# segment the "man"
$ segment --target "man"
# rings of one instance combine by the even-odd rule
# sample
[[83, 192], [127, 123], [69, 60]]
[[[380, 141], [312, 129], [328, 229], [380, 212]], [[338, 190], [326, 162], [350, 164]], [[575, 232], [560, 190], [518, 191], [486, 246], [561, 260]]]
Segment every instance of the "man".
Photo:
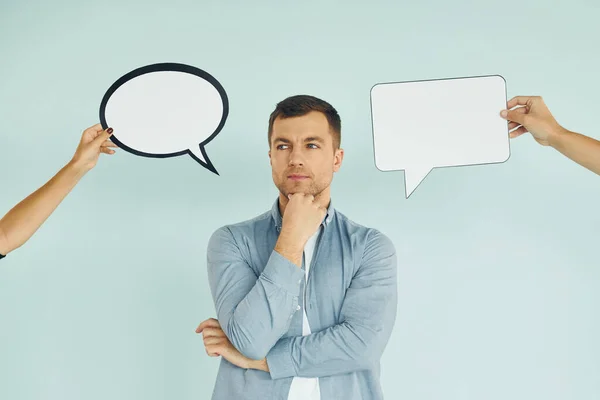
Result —
[[501, 111], [501, 116], [509, 121], [510, 138], [515, 138], [529, 131], [536, 141], [544, 146], [551, 146], [572, 160], [593, 172], [600, 175], [600, 141], [568, 130], [559, 125], [548, 109], [542, 98], [538, 96], [516, 96], [507, 103], [508, 110]]
[[311, 96], [301, 95], [288, 98], [278, 104], [270, 117], [268, 135], [273, 180], [280, 193], [271, 210], [250, 220], [220, 228], [210, 237], [207, 254], [209, 280], [218, 318], [205, 321], [195, 330], [203, 335], [207, 353], [222, 358], [213, 394], [215, 400], [269, 399], [302, 400], [333, 399], [383, 399], [380, 381], [380, 359], [389, 339], [395, 322], [397, 306], [396, 252], [392, 242], [379, 231], [359, 225], [334, 208], [330, 198], [330, 186], [334, 173], [340, 169], [344, 153], [340, 147], [341, 123], [337, 112], [329, 103]]
[[76, 185], [83, 176], [96, 165], [100, 153], [111, 154], [116, 152], [109, 147], [117, 147], [109, 138], [113, 132], [112, 127], [104, 131], [99, 123], [84, 131], [77, 149], [72, 159], [53, 177], [47, 183], [11, 209], [0, 221], [0, 259], [4, 258], [8, 253], [23, 245], [38, 229], [53, 212], [66, 196]]

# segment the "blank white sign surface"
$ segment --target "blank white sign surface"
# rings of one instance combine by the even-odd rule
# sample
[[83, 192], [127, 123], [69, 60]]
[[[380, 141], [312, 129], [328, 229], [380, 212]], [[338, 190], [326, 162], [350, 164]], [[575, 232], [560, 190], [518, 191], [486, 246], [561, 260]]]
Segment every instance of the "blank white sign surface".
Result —
[[114, 130], [113, 141], [122, 148], [134, 154], [149, 157], [164, 158], [188, 154], [206, 168], [217, 173], [205, 150], [204, 146], [219, 133], [228, 114], [228, 100], [224, 89], [216, 79], [206, 72], [195, 67], [183, 64], [171, 63], [161, 63], [141, 67], [123, 76], [110, 87], [101, 102], [100, 117], [103, 127], [111, 126]]
[[213, 85], [195, 75], [174, 71], [160, 71], [142, 75], [126, 82], [115, 91], [106, 105], [106, 119], [119, 134], [119, 139], [141, 152], [154, 154], [171, 153], [189, 149], [199, 152], [198, 145], [211, 135], [219, 124], [223, 113], [223, 106], [220, 94]]
[[375, 162], [378, 169], [384, 171], [404, 170], [406, 198], [410, 195], [433, 168], [475, 165], [506, 162], [510, 155], [509, 131], [507, 121], [500, 116], [500, 111], [506, 108], [507, 103], [505, 79], [498, 75], [491, 76], [377, 84], [371, 90], [371, 106], [374, 142]]

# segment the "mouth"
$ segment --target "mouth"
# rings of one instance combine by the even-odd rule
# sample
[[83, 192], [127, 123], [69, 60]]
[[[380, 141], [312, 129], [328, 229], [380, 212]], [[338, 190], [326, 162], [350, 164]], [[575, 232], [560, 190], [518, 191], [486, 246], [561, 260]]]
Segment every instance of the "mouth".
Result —
[[293, 174], [288, 176], [288, 179], [295, 181], [301, 181], [309, 178], [309, 177], [305, 175]]

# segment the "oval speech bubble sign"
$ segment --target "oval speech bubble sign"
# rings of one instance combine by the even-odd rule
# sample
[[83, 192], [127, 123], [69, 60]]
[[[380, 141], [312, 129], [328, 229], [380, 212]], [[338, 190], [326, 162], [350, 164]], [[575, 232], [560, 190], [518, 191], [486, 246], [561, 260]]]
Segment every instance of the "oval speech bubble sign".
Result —
[[206, 153], [205, 147], [222, 129], [228, 115], [228, 98], [222, 85], [210, 74], [198, 68], [183, 64], [173, 63], [159, 63], [138, 68], [119, 78], [108, 90], [102, 100], [100, 108], [100, 121], [103, 128], [111, 127], [115, 130], [111, 140], [121, 148], [135, 155], [156, 158], [165, 158], [188, 154], [203, 166], [218, 175], [216, 170]]

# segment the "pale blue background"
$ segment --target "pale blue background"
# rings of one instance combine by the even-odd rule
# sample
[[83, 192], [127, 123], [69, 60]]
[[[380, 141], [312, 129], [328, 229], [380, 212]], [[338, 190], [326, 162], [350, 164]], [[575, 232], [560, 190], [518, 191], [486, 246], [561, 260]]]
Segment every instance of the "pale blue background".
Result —
[[600, 178], [549, 148], [542, 148], [527, 135], [511, 142], [511, 158], [504, 164], [433, 170], [408, 200], [404, 199], [403, 172], [379, 172], [374, 164], [369, 102], [369, 88], [379, 82], [499, 74], [506, 78], [509, 98], [519, 94], [542, 95], [561, 125], [597, 138], [600, 57], [597, 49], [600, 12], [595, 1], [547, 2], [404, 2], [268, 3], [216, 2], [27, 1], [3, 0], [0, 6], [0, 214], [5, 212], [47, 180], [71, 158], [83, 129], [98, 121], [98, 108], [105, 91], [120, 75], [146, 64], [169, 61], [187, 63], [209, 71], [223, 84], [230, 98], [230, 116], [222, 133], [206, 149], [221, 177], [206, 171], [188, 156], [161, 160], [137, 157], [123, 151], [101, 161], [26, 245], [0, 263], [0, 399], [209, 399], [220, 360], [206, 356], [201, 338], [193, 332], [199, 322], [214, 315], [204, 262], [207, 237], [221, 225], [247, 219], [269, 209], [276, 196], [268, 165], [266, 132], [268, 116], [276, 102], [292, 94], [309, 93], [330, 101], [341, 112], [346, 160], [332, 187], [335, 206], [357, 222], [378, 228], [391, 237], [399, 253], [399, 307], [396, 328], [383, 358], [382, 385], [387, 399], [433, 400], [498, 399], [600, 399], [600, 264], [598, 253], [600, 234]]

